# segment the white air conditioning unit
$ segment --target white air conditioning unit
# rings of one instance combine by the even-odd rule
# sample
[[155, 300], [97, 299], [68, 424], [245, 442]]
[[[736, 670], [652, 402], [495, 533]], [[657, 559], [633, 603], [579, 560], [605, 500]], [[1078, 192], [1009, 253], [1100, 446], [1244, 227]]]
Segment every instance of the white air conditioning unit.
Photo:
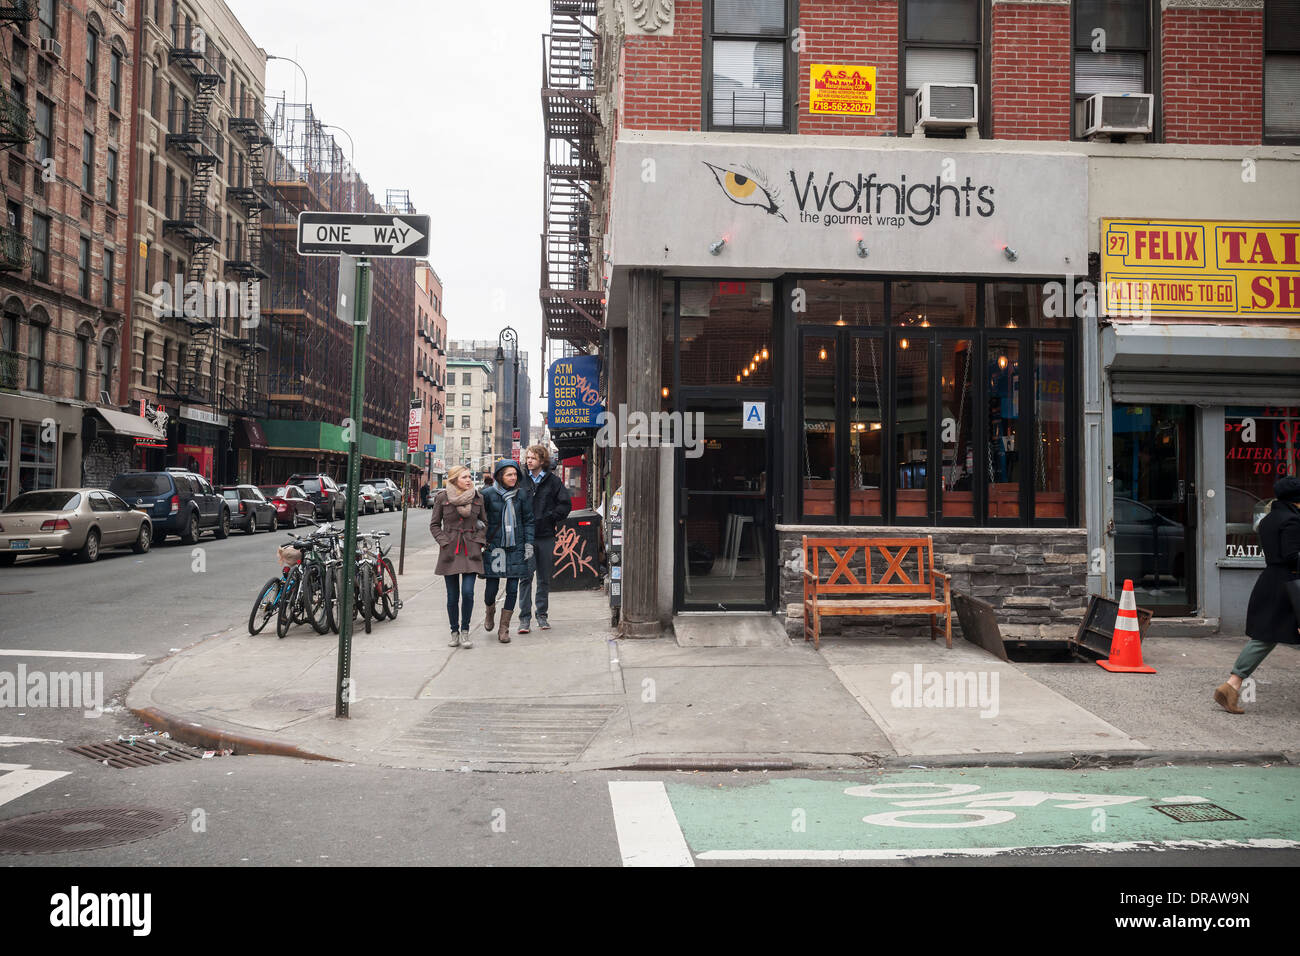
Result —
[[972, 84], [923, 83], [914, 95], [914, 128], [923, 131], [933, 129], [952, 129], [974, 127], [978, 126], [978, 85]]
[[125, 20], [127, 12], [126, 4], [121, 0], [116, 0], [114, 6], [117, 16]]
[[41, 37], [39, 41], [39, 46], [40, 52], [50, 54], [56, 59], [61, 59], [62, 53], [62, 46], [60, 42], [52, 38]]
[[1123, 134], [1150, 134], [1152, 127], [1153, 93], [1126, 93], [1122, 94], [1094, 94], [1085, 101], [1084, 136]]

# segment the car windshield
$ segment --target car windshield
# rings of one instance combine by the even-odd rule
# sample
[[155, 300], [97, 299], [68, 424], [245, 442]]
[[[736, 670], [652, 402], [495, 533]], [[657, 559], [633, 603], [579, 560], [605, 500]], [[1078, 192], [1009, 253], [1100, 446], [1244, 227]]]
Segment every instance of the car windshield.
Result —
[[167, 475], [152, 473], [120, 475], [116, 476], [109, 485], [109, 490], [124, 498], [145, 496], [171, 494], [171, 482]]
[[4, 508], [4, 513], [39, 512], [53, 512], [75, 510], [80, 504], [80, 494], [54, 490], [22, 493]]
[[239, 500], [239, 493], [238, 489], [225, 489], [221, 492], [225, 498], [232, 500]]

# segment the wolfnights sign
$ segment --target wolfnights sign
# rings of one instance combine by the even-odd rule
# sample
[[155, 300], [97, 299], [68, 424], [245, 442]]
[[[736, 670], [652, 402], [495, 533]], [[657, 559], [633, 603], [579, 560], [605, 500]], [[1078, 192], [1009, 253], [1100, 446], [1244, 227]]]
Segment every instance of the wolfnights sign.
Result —
[[597, 429], [599, 425], [597, 418], [605, 410], [599, 393], [600, 359], [596, 356], [578, 356], [556, 360], [551, 364], [549, 373], [550, 393], [548, 424], [552, 430], [580, 428]]

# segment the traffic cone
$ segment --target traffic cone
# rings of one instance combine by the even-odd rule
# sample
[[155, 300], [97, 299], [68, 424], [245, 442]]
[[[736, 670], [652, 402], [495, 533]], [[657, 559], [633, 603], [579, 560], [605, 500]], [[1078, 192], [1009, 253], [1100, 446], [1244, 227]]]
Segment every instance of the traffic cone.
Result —
[[1136, 603], [1132, 582], [1126, 578], [1113, 634], [1109, 660], [1096, 662], [1110, 672], [1157, 673], [1155, 669], [1143, 663]]

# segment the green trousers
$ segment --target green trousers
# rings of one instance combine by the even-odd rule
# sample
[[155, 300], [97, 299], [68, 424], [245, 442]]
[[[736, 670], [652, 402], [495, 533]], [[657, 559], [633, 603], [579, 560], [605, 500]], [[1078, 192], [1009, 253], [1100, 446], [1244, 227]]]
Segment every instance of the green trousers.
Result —
[[1231, 673], [1244, 679], [1250, 676], [1253, 672], [1275, 647], [1277, 644], [1250, 639], [1241, 651], [1232, 669]]

